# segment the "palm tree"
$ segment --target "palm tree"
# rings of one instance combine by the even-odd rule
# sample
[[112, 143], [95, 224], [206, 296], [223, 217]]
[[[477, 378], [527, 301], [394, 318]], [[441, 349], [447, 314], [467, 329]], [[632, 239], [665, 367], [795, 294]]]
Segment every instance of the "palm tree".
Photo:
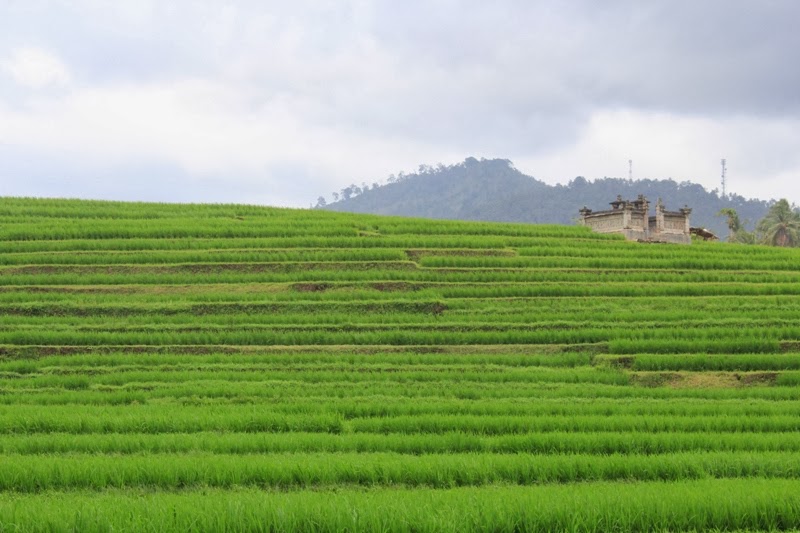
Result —
[[738, 214], [735, 209], [731, 208], [722, 208], [717, 214], [717, 216], [727, 216], [727, 223], [729, 230], [729, 235], [728, 242], [735, 242], [737, 233], [742, 227], [740, 219]]
[[756, 244], [756, 235], [755, 231], [751, 232], [742, 229], [736, 233], [735, 237], [733, 242], [741, 244]]
[[792, 208], [786, 199], [781, 199], [772, 206], [765, 217], [759, 223], [757, 229], [762, 243], [776, 246], [791, 247], [800, 245], [800, 214]]

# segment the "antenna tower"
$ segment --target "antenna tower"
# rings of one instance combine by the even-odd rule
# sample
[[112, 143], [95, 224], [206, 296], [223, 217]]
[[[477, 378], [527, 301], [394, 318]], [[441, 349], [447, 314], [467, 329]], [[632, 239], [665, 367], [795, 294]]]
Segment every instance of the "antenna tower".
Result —
[[629, 168], [629, 180], [633, 181], [632, 180], [633, 178], [632, 165], [632, 160], [630, 159], [628, 160]]
[[722, 193], [722, 197], [726, 199], [726, 169], [727, 171], [726, 164], [726, 159], [722, 158], [724, 159], [721, 159], [721, 173]]

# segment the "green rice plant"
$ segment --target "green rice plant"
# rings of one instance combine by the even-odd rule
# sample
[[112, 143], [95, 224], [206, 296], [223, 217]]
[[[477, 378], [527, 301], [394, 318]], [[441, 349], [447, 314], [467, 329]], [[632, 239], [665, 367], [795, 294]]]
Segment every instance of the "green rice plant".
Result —
[[777, 377], [776, 381], [776, 385], [790, 387], [795, 387], [800, 385], [800, 372], [793, 371], [791, 372], [781, 372]]
[[310, 398], [358, 398], [380, 396], [410, 403], [422, 403], [442, 398], [462, 400], [536, 400], [557, 399], [565, 403], [589, 399], [671, 401], [682, 399], [737, 402], [752, 401], [776, 402], [786, 404], [800, 399], [800, 389], [789, 387], [742, 386], [736, 387], [651, 387], [610, 385], [590, 383], [564, 384], [519, 382], [485, 385], [479, 382], [444, 381], [440, 382], [367, 381], [351, 382], [277, 382], [205, 380], [174, 383], [129, 383], [118, 386], [91, 386], [82, 390], [54, 389], [0, 389], [0, 405], [75, 406], [81, 405], [112, 406], [133, 406], [150, 403], [159, 403], [169, 405], [228, 406], [237, 404], [254, 405], [294, 398], [305, 401]]
[[506, 367], [568, 367], [589, 366], [594, 356], [588, 352], [570, 352], [536, 353], [535, 349], [520, 353], [513, 350], [479, 352], [441, 352], [376, 350], [360, 352], [354, 349], [346, 350], [312, 349], [307, 351], [291, 350], [257, 351], [253, 350], [231, 351], [204, 350], [197, 353], [186, 353], [163, 351], [112, 351], [103, 353], [91, 352], [87, 349], [78, 354], [48, 355], [36, 354], [28, 358], [24, 350], [17, 353], [20, 357], [11, 357], [12, 350], [7, 349], [6, 360], [0, 360], [0, 372], [15, 372], [20, 374], [45, 373], [63, 373], [111, 371], [116, 368], [133, 369], [163, 368], [168, 369], [182, 365], [189, 368], [202, 368], [209, 365], [224, 367], [258, 368], [263, 364], [274, 368], [295, 367], [303, 369], [310, 365], [327, 365], [338, 368], [367, 368], [376, 366], [435, 365], [492, 365]]
[[634, 339], [615, 339], [609, 342], [609, 352], [616, 354], [656, 353], [669, 354], [692, 353], [753, 353], [774, 354], [782, 351], [778, 340], [742, 337], [730, 339], [721, 336], [716, 339], [646, 339], [642, 340]]
[[288, 248], [286, 249], [268, 249], [264, 250], [244, 249], [173, 251], [124, 251], [102, 252], [77, 252], [73, 251], [28, 253], [8, 253], [0, 256], [0, 265], [104, 265], [202, 263], [322, 262], [329, 261], [341, 262], [345, 261], [401, 261], [409, 259], [402, 249], [382, 248], [334, 248], [308, 249]]
[[[667, 370], [678, 371], [682, 370], [697, 371], [758, 371], [769, 370], [773, 371], [794, 370], [800, 370], [800, 354], [792, 353], [782, 354], [762, 354], [670, 354], [666, 355], [654, 354], [637, 354], [623, 362], [624, 366], [633, 370], [644, 371], [662, 371]], [[595, 362], [607, 362], [612, 365], [618, 365], [620, 360], [614, 356], [599, 356]]]
[[800, 445], [800, 275], [798, 250], [699, 243], [688, 246], [647, 246], [577, 227], [428, 220], [235, 205], [185, 205], [2, 198], [0, 202], [0, 491], [0, 531], [196, 530], [201, 531], [599, 531], [786, 530], [800, 523], [797, 485]]
[[162, 433], [208, 431], [273, 432], [285, 432], [300, 431], [337, 433], [342, 431], [344, 422], [340, 416], [326, 413], [304, 415], [275, 413], [253, 406], [245, 406], [239, 409], [231, 409], [224, 406], [184, 406], [180, 408], [174, 406], [142, 405], [117, 405], [92, 407], [86, 406], [81, 409], [71, 406], [17, 406], [0, 408], [0, 434], [50, 433], [57, 432], [82, 434], [97, 433]]
[[539, 254], [529, 257], [475, 256], [424, 256], [419, 262], [421, 266], [432, 268], [555, 268], [572, 269], [576, 268], [607, 269], [711, 270], [726, 271], [770, 270], [794, 274], [797, 258], [764, 258], [742, 257], [686, 257], [687, 253], [669, 257], [650, 257], [639, 254], [621, 255], [614, 250], [608, 252], [606, 256], [588, 257], [578, 257], [570, 255], [556, 256], [549, 254]]
[[589, 481], [635, 480], [640, 481], [676, 481], [689, 479], [758, 477], [796, 479], [800, 473], [800, 459], [797, 455], [769, 452], [696, 452], [655, 455], [558, 455], [458, 453], [415, 455], [366, 453], [234, 455], [196, 453], [132, 455], [119, 456], [71, 454], [58, 457], [22, 455], [7, 455], [7, 460], [0, 464], [0, 491], [39, 492], [54, 490], [105, 490], [111, 488], [154, 488], [172, 490], [190, 487], [210, 487], [229, 488], [245, 486], [269, 487], [278, 489], [324, 487], [341, 485], [429, 487], [446, 488], [504, 483], [524, 485]]
[[489, 367], [479, 368], [450, 365], [436, 368], [426, 365], [419, 368], [409, 367], [356, 367], [352, 365], [343, 365], [337, 370], [327, 366], [320, 369], [310, 368], [263, 368], [245, 366], [227, 367], [208, 367], [189, 370], [182, 368], [159, 368], [146, 370], [130, 369], [114, 369], [107, 371], [101, 368], [84, 374], [72, 372], [27, 373], [16, 376], [10, 373], [5, 376], [15, 378], [7, 384], [7, 389], [54, 388], [74, 388], [73, 384], [80, 381], [85, 389], [91, 385], [118, 386], [135, 383], [169, 383], [194, 382], [214, 379], [235, 382], [255, 381], [263, 383], [287, 381], [319, 383], [326, 382], [407, 382], [416, 383], [433, 382], [532, 383], [602, 383], [622, 385], [629, 382], [628, 376], [615, 369], [596, 368], [506, 367]]
[[405, 434], [428, 433], [445, 433], [453, 431], [460, 431], [484, 435], [518, 434], [532, 432], [573, 431], [579, 432], [634, 431], [669, 432], [784, 432], [800, 430], [800, 423], [795, 416], [775, 415], [764, 417], [738, 416], [700, 416], [684, 417], [664, 415], [617, 415], [613, 416], [591, 415], [576, 415], [568, 417], [484, 416], [423, 415], [419, 416], [397, 416], [389, 418], [362, 418], [349, 421], [348, 426], [352, 431], [370, 433], [398, 433]]
[[672, 482], [607, 482], [525, 487], [493, 486], [447, 489], [397, 488], [365, 490], [338, 488], [334, 491], [307, 490], [279, 492], [256, 489], [207, 489], [172, 492], [137, 490], [90, 492], [76, 491], [10, 495], [0, 501], [0, 523], [4, 528], [25, 531], [104, 531], [115, 530], [160, 531], [275, 531], [298, 532], [313, 530], [324, 532], [355, 531], [397, 533], [416, 531], [578, 531], [588, 533], [615, 531], [761, 531], [791, 530], [800, 520], [799, 487], [797, 480], [771, 479], [709, 479]]
[[363, 433], [341, 434], [296, 432], [280, 433], [235, 433], [207, 432], [185, 433], [102, 433], [80, 434], [61, 433], [14, 435], [0, 435], [0, 452], [7, 455], [104, 454], [184, 454], [192, 452], [204, 452], [218, 454], [315, 453], [367, 453], [388, 452], [412, 455], [459, 453], [528, 454], [587, 454], [591, 455], [630, 454], [644, 455], [686, 452], [800, 452], [800, 435], [794, 432], [772, 433], [702, 433], [665, 432], [661, 433], [616, 431], [587, 433], [575, 432], [530, 433], [499, 435], [481, 435], [459, 432], [436, 434], [377, 434]]

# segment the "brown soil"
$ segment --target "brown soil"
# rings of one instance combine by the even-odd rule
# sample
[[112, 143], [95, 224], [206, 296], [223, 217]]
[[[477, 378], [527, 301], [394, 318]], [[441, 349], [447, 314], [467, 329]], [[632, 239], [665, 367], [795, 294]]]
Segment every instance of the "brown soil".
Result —
[[295, 283], [290, 285], [290, 289], [297, 292], [323, 292], [333, 287], [330, 283]]
[[729, 372], [632, 372], [631, 377], [634, 384], [647, 387], [654, 387], [665, 386], [675, 388], [734, 388], [750, 386], [761, 386], [774, 384], [780, 374], [776, 372], [749, 372], [745, 373]]

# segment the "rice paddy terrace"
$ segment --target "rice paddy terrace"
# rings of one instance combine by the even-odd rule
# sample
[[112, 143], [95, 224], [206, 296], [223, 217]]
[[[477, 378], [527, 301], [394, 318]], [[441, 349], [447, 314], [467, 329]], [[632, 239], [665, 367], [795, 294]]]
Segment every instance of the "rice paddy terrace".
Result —
[[0, 198], [0, 530], [459, 531], [784, 530], [800, 524], [800, 251], [710, 243], [688, 246], [636, 244], [576, 227], [435, 221], [229, 205], [168, 205]]

